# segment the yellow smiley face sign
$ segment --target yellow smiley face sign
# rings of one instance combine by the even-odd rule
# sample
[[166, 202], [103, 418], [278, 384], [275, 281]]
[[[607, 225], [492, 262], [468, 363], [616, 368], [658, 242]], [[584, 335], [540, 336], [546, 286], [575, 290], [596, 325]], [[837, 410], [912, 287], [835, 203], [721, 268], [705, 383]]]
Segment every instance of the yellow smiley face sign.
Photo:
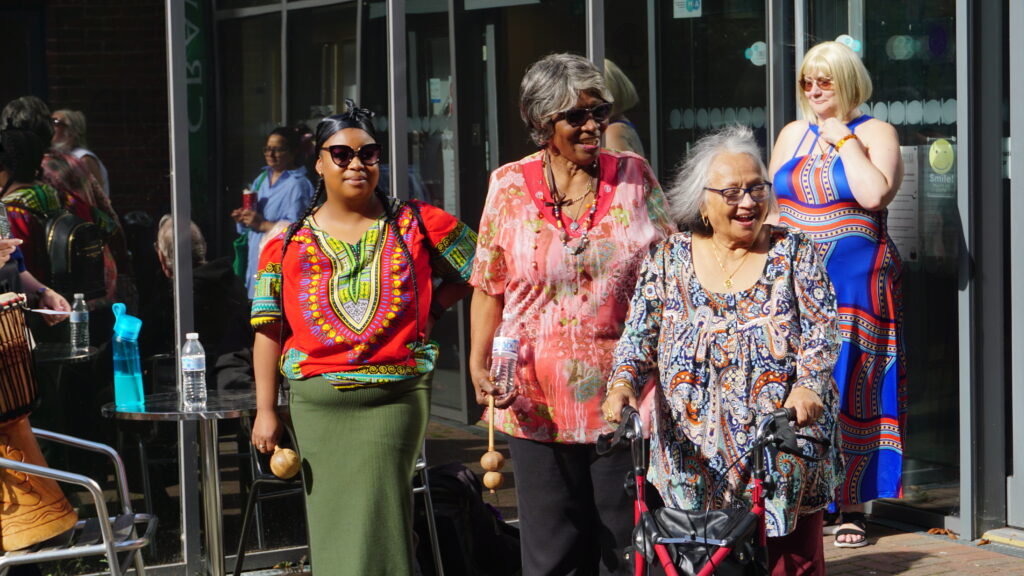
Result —
[[955, 161], [955, 152], [953, 146], [948, 140], [940, 138], [934, 141], [931, 145], [929, 151], [929, 163], [933, 171], [937, 174], [945, 174], [949, 172], [953, 166]]

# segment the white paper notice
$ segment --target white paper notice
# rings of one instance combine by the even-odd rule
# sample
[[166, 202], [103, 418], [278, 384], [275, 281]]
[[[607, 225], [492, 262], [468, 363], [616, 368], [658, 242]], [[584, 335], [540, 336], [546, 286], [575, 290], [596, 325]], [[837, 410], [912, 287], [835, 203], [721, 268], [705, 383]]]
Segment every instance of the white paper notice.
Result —
[[904, 166], [904, 177], [896, 197], [888, 207], [888, 232], [904, 262], [918, 261], [921, 256], [920, 252], [921, 244], [919, 230], [919, 175], [918, 150], [916, 146], [901, 146], [901, 153]]
[[702, 0], [673, 0], [673, 17], [678, 19], [681, 18], [696, 18], [701, 16]]
[[456, 176], [455, 163], [455, 154], [452, 142], [454, 133], [450, 130], [444, 130], [442, 133], [442, 152], [444, 209], [451, 214], [457, 214], [457, 200], [455, 190], [455, 180]]

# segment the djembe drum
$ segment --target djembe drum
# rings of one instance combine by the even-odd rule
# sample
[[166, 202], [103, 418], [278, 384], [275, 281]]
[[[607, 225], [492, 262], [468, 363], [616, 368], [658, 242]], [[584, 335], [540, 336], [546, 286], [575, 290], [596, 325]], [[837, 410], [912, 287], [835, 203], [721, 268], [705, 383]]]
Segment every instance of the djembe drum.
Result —
[[[26, 300], [23, 294], [6, 293], [0, 296], [0, 457], [37, 465], [47, 466], [28, 420], [29, 412], [35, 407], [37, 396], [37, 383], [23, 310]], [[65, 497], [56, 481], [3, 468], [0, 462], [0, 547], [4, 551], [22, 549], [53, 537], [73, 527], [77, 521], [77, 515]]]

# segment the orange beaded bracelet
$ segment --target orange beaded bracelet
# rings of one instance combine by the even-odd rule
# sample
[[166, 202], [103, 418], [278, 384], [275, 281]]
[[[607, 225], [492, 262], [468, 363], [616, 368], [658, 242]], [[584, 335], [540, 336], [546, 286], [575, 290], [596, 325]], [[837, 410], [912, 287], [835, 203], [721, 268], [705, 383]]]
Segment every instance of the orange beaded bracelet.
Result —
[[860, 142], [859, 138], [853, 132], [839, 139], [834, 146], [837, 153], [843, 145], [850, 139], [854, 139]]

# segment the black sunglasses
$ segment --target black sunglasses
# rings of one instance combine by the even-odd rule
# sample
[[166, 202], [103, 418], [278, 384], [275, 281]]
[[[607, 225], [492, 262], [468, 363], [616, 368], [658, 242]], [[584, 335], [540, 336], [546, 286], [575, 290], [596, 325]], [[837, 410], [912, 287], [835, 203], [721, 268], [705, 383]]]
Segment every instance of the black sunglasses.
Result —
[[612, 104], [608, 103], [603, 103], [590, 108], [575, 107], [561, 113], [559, 117], [565, 119], [572, 127], [579, 127], [585, 124], [589, 118], [593, 118], [596, 123], [600, 124], [608, 120], [610, 116], [612, 108]]
[[357, 155], [361, 163], [365, 166], [373, 166], [379, 163], [381, 156], [382, 146], [377, 143], [369, 143], [356, 150], [346, 145], [335, 145], [321, 148], [321, 150], [328, 151], [333, 162], [340, 168], [346, 168]]

